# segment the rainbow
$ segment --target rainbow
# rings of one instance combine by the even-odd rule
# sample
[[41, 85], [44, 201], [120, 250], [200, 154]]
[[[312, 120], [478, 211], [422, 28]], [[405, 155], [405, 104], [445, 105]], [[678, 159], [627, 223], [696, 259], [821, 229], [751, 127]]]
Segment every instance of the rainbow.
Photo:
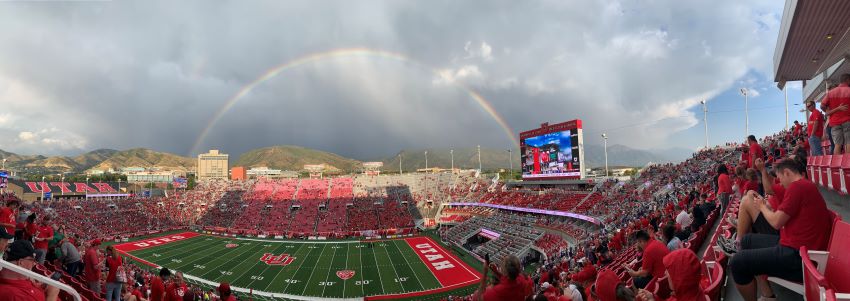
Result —
[[[226, 102], [213, 116], [198, 137], [191, 148], [189, 156], [197, 152], [203, 142], [220, 119], [235, 105], [255, 88], [266, 81], [287, 70], [303, 65], [331, 58], [348, 57], [374, 57], [395, 60], [413, 64], [438, 76], [438, 71], [401, 54], [387, 51], [364, 48], [343, 48], [323, 52], [310, 54], [284, 63], [268, 70], [260, 76], [243, 87]], [[454, 84], [465, 92], [486, 112], [495, 120], [512, 142], [514, 147], [519, 147], [519, 142], [513, 130], [504, 119], [485, 98], [471, 88], [455, 81]]]

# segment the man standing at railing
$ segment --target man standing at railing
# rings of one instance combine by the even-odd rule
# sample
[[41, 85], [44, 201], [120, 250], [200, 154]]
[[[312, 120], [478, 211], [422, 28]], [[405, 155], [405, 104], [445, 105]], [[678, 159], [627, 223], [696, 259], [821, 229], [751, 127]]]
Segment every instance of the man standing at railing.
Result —
[[824, 98], [821, 102], [821, 108], [829, 118], [828, 125], [831, 129], [831, 134], [834, 145], [835, 154], [842, 154], [846, 152], [845, 148], [850, 147], [850, 85], [850, 74], [844, 74], [840, 76], [840, 82], [838, 86], [830, 90], [826, 94]]
[[[4, 269], [0, 271], [0, 301], [20, 301], [24, 300], [43, 301], [56, 301], [60, 290], [56, 287], [36, 284], [26, 276], [12, 271], [8, 269]], [[35, 258], [35, 251], [32, 245], [29, 241], [19, 240], [12, 243], [9, 247], [7, 261], [23, 268], [30, 271], [36, 265]]]
[[35, 238], [35, 246], [37, 257], [36, 255], [36, 260], [39, 264], [43, 264], [45, 260], [48, 250], [49, 243], [54, 237], [54, 232], [53, 228], [50, 224], [50, 217], [46, 215], [42, 218], [42, 223], [38, 226]]
[[102, 263], [98, 255], [98, 248], [101, 243], [99, 239], [97, 239], [90, 242], [83, 259], [84, 263], [84, 279], [87, 283], [89, 289], [100, 294], [101, 290], [100, 284]]

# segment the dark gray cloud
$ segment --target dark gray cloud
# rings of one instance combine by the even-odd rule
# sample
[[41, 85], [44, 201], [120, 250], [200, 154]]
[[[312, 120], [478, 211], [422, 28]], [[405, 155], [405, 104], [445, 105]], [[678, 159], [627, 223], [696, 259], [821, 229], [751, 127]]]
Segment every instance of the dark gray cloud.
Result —
[[337, 57], [297, 66], [261, 84], [229, 111], [214, 127], [200, 148], [218, 148], [236, 154], [252, 148], [278, 144], [298, 144], [362, 158], [390, 154], [407, 147], [465, 147], [472, 146], [507, 147], [511, 142], [500, 126], [457, 85], [468, 85], [489, 100], [515, 131], [529, 129], [546, 122], [583, 118], [589, 134], [613, 126], [667, 118], [663, 122], [624, 129], [622, 144], [641, 147], [667, 143], [667, 137], [696, 124], [696, 117], [688, 111], [702, 99], [721, 93], [750, 71], [768, 74], [782, 6], [774, 1], [466, 1], [149, 1], [0, 3], [0, 130], [0, 148], [25, 153], [73, 153], [103, 147], [123, 149], [139, 146], [186, 154], [220, 106], [264, 71], [298, 57], [339, 48], [364, 47], [400, 53], [420, 63], [370, 56]]

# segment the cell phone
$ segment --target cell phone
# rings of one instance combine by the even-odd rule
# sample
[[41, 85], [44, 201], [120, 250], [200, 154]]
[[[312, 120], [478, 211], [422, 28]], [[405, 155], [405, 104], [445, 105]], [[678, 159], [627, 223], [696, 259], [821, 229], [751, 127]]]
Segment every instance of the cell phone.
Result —
[[61, 279], [62, 274], [59, 272], [54, 272], [51, 276], [50, 278], [53, 280], [58, 281]]
[[490, 260], [490, 258], [489, 253], [486, 253], [484, 257], [485, 258], [485, 262], [489, 262]]

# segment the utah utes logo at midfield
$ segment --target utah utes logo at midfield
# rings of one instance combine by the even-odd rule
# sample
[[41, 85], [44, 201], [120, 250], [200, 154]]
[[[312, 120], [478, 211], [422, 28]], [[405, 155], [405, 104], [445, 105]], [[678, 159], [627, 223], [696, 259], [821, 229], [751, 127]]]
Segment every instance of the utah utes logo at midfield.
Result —
[[339, 270], [341, 271], [337, 271], [336, 274], [339, 278], [343, 280], [347, 280], [351, 278], [355, 275], [355, 271], [353, 270]]
[[294, 261], [295, 257], [290, 257], [289, 254], [282, 254], [278, 256], [275, 256], [271, 253], [265, 253], [259, 260], [269, 265], [274, 265], [285, 266], [290, 264]]

